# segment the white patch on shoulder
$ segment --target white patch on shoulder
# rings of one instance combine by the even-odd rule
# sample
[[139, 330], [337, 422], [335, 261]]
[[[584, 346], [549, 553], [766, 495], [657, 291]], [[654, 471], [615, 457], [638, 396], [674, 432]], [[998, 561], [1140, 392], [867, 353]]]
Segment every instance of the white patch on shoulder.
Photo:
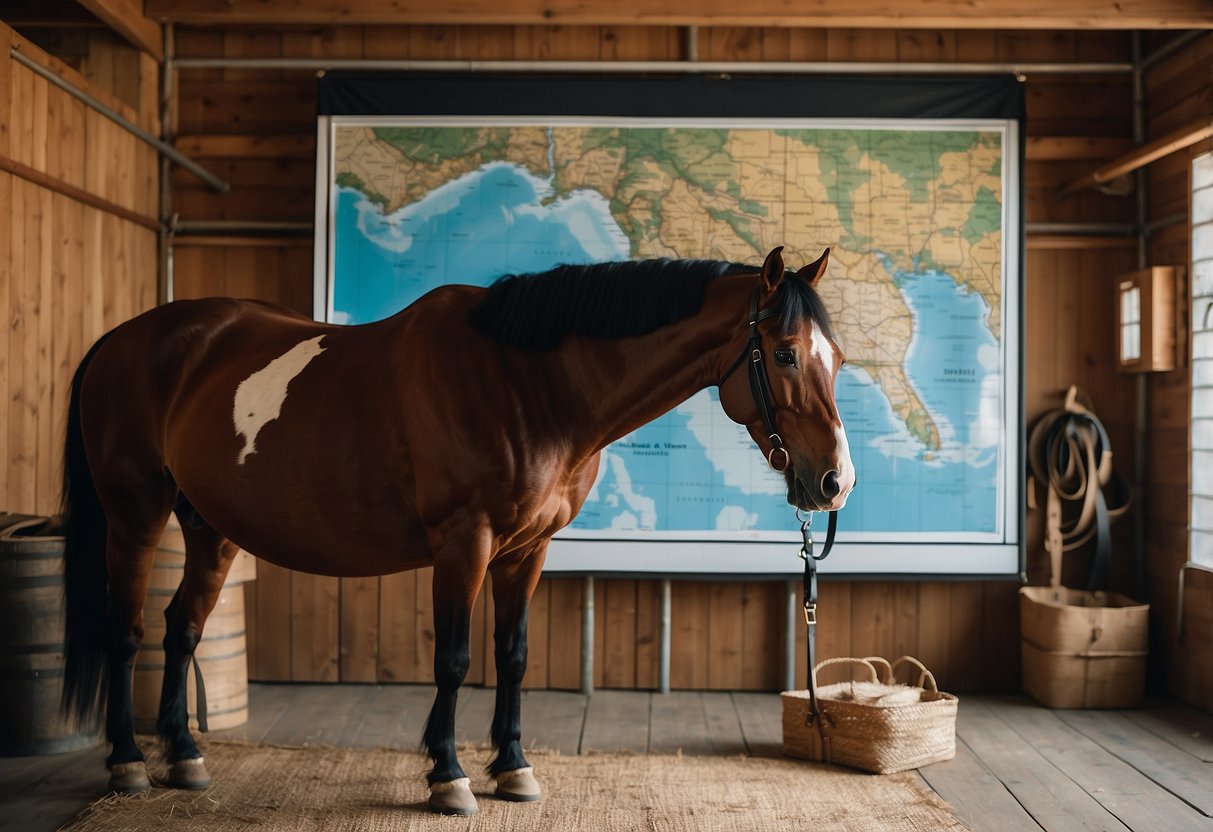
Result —
[[242, 381], [236, 389], [233, 411], [233, 419], [236, 433], [244, 437], [245, 443], [237, 459], [238, 464], [244, 464], [246, 457], [256, 451], [255, 444], [256, 437], [265, 424], [279, 417], [291, 381], [318, 355], [325, 350], [319, 343], [326, 336], [322, 335], [300, 343]]
[[813, 324], [810, 352], [814, 357], [824, 365], [828, 375], [832, 378], [834, 373], [835, 354], [832, 345], [815, 320]]

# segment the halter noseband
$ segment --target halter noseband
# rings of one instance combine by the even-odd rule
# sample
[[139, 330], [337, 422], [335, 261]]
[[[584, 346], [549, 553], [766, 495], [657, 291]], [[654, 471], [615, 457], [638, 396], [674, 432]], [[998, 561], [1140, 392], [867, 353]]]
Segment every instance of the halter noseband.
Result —
[[[716, 386], [721, 387], [748, 356], [750, 360], [748, 374], [751, 391], [771, 447], [767, 455], [768, 465], [777, 472], [783, 472], [790, 462], [790, 458], [774, 425], [773, 418], [774, 407], [769, 382], [765, 368], [761, 334], [757, 325], [762, 321], [780, 314], [782, 308], [777, 304], [759, 311], [760, 283], [752, 295], [749, 312], [749, 336], [746, 346]], [[776, 454], [780, 455], [780, 464], [776, 465]]]

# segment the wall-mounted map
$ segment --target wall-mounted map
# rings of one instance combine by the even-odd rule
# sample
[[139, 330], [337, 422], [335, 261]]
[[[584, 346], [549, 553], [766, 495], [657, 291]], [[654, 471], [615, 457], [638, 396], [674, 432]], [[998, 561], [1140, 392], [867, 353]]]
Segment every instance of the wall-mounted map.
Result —
[[[335, 118], [327, 125], [328, 239], [324, 298], [333, 322], [362, 323], [387, 317], [447, 281], [486, 285], [503, 274], [541, 271], [559, 264], [656, 257], [703, 257], [758, 264], [773, 246], [784, 245], [786, 262], [794, 268], [832, 248], [829, 270], [820, 287], [847, 358], [836, 393], [860, 481], [840, 519], [843, 542], [1008, 544], [1016, 541], [1018, 519], [1007, 512], [1018, 450], [1018, 273], [1017, 139], [1014, 122], [766, 119], [762, 122], [730, 119], [423, 116]], [[605, 540], [783, 541], [797, 527], [780, 477], [769, 471], [744, 430], [727, 419], [710, 388], [605, 449], [598, 483], [565, 537]]]

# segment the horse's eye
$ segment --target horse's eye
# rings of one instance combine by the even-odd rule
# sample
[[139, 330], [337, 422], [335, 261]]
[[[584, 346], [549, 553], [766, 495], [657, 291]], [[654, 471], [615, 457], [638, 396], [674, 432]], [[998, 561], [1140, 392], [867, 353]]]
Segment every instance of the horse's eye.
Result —
[[774, 352], [775, 359], [778, 364], [782, 366], [796, 366], [796, 359], [794, 351], [789, 349], [776, 349]]

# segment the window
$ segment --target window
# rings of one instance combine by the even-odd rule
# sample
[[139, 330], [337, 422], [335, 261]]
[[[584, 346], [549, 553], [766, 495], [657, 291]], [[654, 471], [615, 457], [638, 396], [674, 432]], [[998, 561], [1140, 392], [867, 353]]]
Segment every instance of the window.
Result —
[[1191, 487], [1191, 560], [1213, 567], [1213, 153], [1206, 153], [1193, 161], [1191, 215], [1192, 356]]
[[1141, 298], [1140, 287], [1131, 281], [1125, 281], [1120, 284], [1121, 315], [1120, 334], [1121, 353], [1120, 358], [1122, 363], [1135, 361], [1141, 358]]

